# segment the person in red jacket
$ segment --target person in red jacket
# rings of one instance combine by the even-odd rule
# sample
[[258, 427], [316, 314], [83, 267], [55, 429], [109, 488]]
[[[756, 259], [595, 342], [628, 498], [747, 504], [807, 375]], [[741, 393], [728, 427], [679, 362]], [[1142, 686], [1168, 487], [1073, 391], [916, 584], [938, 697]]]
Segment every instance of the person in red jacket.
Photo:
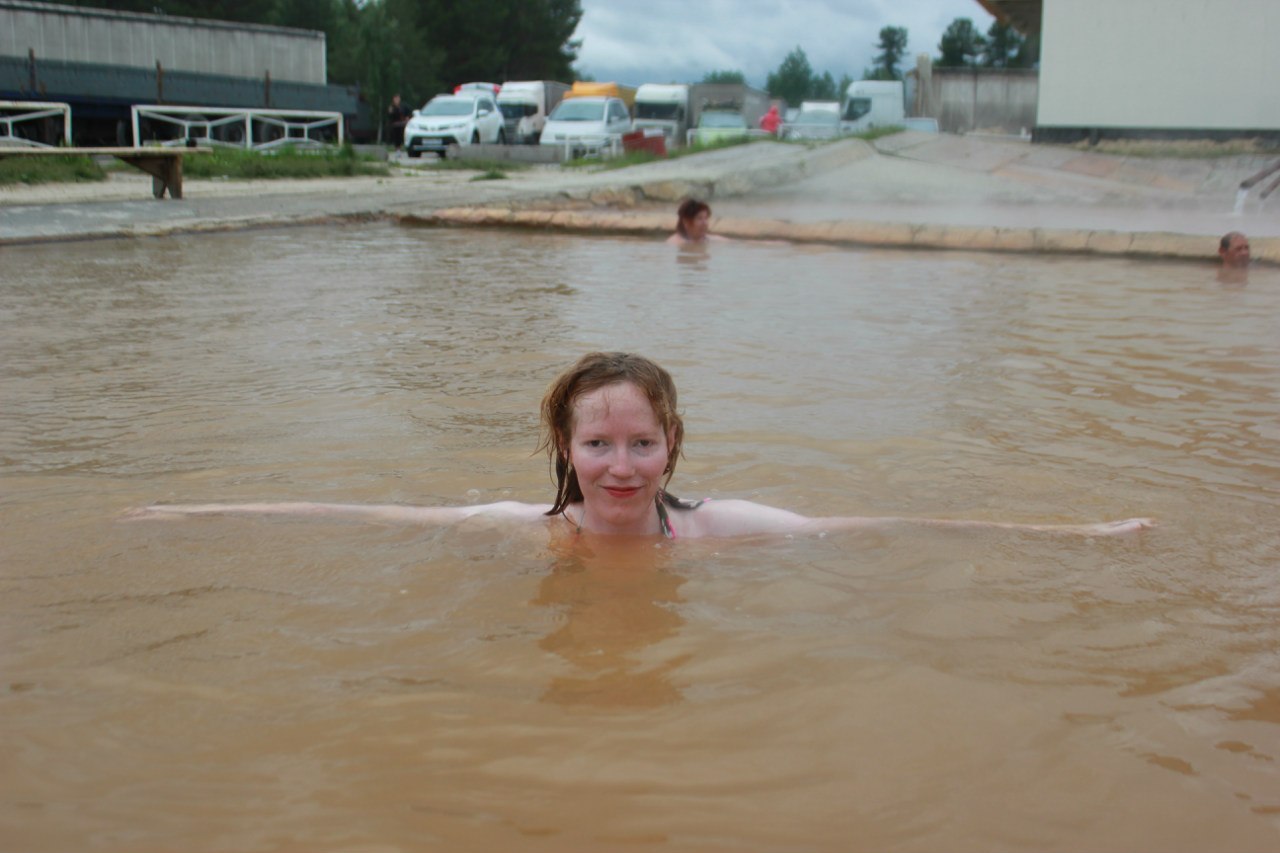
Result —
[[760, 128], [765, 131], [771, 134], [776, 135], [782, 120], [776, 105], [771, 105], [760, 121]]

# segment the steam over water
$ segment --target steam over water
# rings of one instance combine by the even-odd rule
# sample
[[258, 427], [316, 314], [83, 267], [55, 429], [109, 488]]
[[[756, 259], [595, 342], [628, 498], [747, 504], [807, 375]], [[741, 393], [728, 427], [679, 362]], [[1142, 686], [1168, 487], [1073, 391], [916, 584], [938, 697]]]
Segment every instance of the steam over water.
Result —
[[[1256, 268], [1247, 284], [1219, 284], [1212, 266], [723, 244], [702, 255], [644, 241], [521, 233], [404, 230], [374, 225], [4, 249], [0, 392], [0, 712], [4, 735], [0, 846], [18, 851], [769, 850], [1277, 850], [1280, 834], [1280, 277]], [[1156, 515], [1162, 526], [1139, 536], [1096, 541], [1013, 533], [894, 532], [634, 547], [477, 523], [441, 530], [246, 517], [121, 523], [126, 508], [157, 501], [319, 500], [434, 504], [550, 498], [546, 461], [535, 456], [537, 403], [548, 380], [584, 350], [639, 350], [669, 367], [680, 386], [688, 441], [671, 490], [686, 497], [748, 497], [811, 514], [885, 514], [1060, 522]]]

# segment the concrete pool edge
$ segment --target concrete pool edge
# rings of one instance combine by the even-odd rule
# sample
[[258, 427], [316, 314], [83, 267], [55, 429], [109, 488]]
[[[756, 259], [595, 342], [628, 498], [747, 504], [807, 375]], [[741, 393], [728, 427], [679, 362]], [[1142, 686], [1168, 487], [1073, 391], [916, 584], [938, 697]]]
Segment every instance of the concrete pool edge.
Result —
[[[1080, 254], [1144, 258], [1170, 258], [1202, 261], [1215, 260], [1216, 242], [1204, 236], [1164, 232], [1126, 232], [1057, 228], [1021, 228], [843, 220], [800, 223], [783, 220], [720, 218], [713, 223], [716, 234], [739, 240], [776, 240], [799, 243], [907, 249], [961, 250], [1045, 254]], [[399, 224], [421, 226], [502, 227], [561, 231], [568, 233], [608, 233], [666, 237], [673, 231], [674, 219], [671, 213], [544, 209], [515, 210], [507, 207], [464, 207], [440, 210], [429, 214], [401, 214], [393, 217]], [[1254, 262], [1280, 266], [1280, 238], [1250, 238]]]

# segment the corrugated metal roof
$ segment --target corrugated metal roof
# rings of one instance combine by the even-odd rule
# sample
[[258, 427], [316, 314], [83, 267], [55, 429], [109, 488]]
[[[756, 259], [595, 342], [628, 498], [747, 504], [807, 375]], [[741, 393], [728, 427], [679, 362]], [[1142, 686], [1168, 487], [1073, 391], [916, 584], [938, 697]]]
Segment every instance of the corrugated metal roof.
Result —
[[1022, 35], [1027, 36], [1039, 34], [1041, 30], [1043, 7], [1043, 0], [976, 0], [986, 11], [1002, 23], [1011, 25]]

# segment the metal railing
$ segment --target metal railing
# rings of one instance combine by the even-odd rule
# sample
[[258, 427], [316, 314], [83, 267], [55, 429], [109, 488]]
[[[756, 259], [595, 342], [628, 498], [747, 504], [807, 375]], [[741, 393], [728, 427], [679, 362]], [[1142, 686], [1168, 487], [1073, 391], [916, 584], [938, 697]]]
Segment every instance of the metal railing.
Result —
[[[133, 141], [136, 147], [155, 141], [164, 146], [188, 145], [191, 141], [215, 146], [238, 147], [255, 150], [270, 150], [288, 145], [304, 147], [325, 147], [342, 144], [344, 137], [343, 114], [335, 112], [291, 110], [218, 108], [189, 106], [133, 105], [131, 109]], [[144, 128], [155, 130], [162, 128], [173, 134], [161, 139], [144, 139]]]
[[616, 135], [607, 137], [593, 136], [566, 137], [558, 143], [562, 146], [562, 161], [566, 162], [579, 156], [584, 158], [593, 157], [602, 159], [618, 156], [622, 151], [621, 137]]
[[[1237, 194], [1235, 208], [1236, 213], [1242, 212], [1251, 189], [1274, 173], [1280, 172], [1280, 159], [1241, 182]], [[1260, 191], [1258, 195], [1259, 202], [1265, 202], [1268, 197], [1280, 187], [1280, 173], [1274, 180]]]
[[[71, 108], [66, 102], [0, 101], [0, 144], [17, 145], [27, 147], [56, 147], [60, 141], [70, 146], [72, 138]], [[61, 116], [62, 130], [61, 140], [46, 133], [46, 120]]]

